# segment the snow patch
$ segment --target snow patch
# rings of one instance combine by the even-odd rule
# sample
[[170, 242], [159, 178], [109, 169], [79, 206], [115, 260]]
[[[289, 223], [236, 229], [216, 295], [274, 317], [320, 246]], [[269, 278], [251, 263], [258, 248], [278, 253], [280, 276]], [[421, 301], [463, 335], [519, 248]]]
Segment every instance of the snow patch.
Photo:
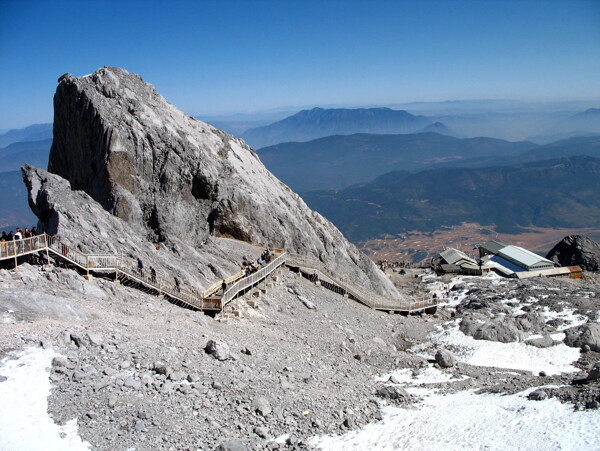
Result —
[[436, 349], [440, 347], [444, 347], [452, 352], [458, 361], [477, 366], [492, 367], [528, 371], [537, 374], [542, 371], [549, 375], [554, 375], [564, 373], [572, 373], [580, 370], [571, 364], [577, 361], [580, 355], [580, 350], [569, 347], [563, 343], [547, 348], [538, 348], [521, 342], [509, 343], [503, 343], [484, 340], [477, 340], [462, 333], [458, 328], [458, 319], [450, 323], [446, 323], [447, 328], [431, 335], [431, 342], [414, 347], [412, 351], [428, 359], [432, 359]]
[[553, 399], [541, 401], [527, 401], [526, 396], [532, 389], [513, 395], [483, 394], [477, 395], [470, 391], [443, 395], [435, 393], [411, 409], [388, 407], [383, 409], [383, 420], [340, 436], [318, 436], [311, 439], [308, 444], [322, 450], [359, 451], [368, 449], [386, 451], [407, 449], [414, 450], [442, 449], [447, 450], [481, 449], [492, 450], [523, 449], [557, 449], [586, 450], [599, 449], [600, 437], [600, 410], [573, 412], [573, 407]]
[[12, 356], [18, 359], [7, 358], [0, 362], [0, 374], [8, 378], [0, 384], [0, 450], [52, 450], [61, 451], [90, 449], [90, 444], [82, 440], [78, 435], [77, 419], [72, 419], [63, 426], [54, 423], [47, 413], [48, 405], [47, 398], [50, 392], [50, 383], [47, 369], [51, 364], [52, 358], [56, 356], [56, 352], [39, 348], [29, 348]]

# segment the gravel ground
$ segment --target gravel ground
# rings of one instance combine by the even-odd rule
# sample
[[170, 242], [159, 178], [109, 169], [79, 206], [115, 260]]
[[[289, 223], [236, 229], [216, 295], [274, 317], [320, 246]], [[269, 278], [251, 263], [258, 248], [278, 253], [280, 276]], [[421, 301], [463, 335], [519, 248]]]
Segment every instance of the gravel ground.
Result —
[[[250, 449], [305, 449], [306, 438], [323, 433], [339, 434], [381, 418], [380, 406], [387, 402], [405, 404], [418, 400], [400, 389], [377, 393], [384, 385], [375, 378], [399, 368], [409, 368], [416, 372], [433, 364], [409, 351], [413, 346], [425, 342], [435, 326], [472, 312], [476, 302], [487, 301], [486, 307], [475, 309], [493, 319], [499, 307], [492, 299], [548, 294], [539, 307], [572, 301], [578, 312], [593, 316], [598, 310], [597, 284], [559, 280], [549, 280], [493, 286], [482, 280], [460, 282], [445, 300], [463, 296], [461, 304], [440, 309], [434, 316], [403, 316], [374, 311], [322, 288], [287, 270], [280, 270], [277, 279], [257, 301], [250, 294], [237, 303], [243, 317], [213, 318], [169, 304], [164, 300], [98, 277], [88, 281], [72, 270], [52, 267], [44, 271], [24, 263], [16, 272], [0, 269], [0, 310], [2, 354], [31, 345], [50, 346], [65, 357], [55, 358], [50, 376], [53, 386], [49, 402], [49, 414], [60, 424], [77, 417], [81, 436], [97, 449], [213, 449], [225, 442], [238, 439]], [[512, 393], [541, 384], [540, 378], [523, 371], [510, 372], [458, 363], [446, 370], [456, 381], [431, 385], [446, 392], [475, 388], [481, 392]], [[542, 384], [567, 385], [564, 389], [549, 390], [547, 395], [583, 405], [595, 396], [599, 385], [570, 386], [572, 375], [543, 377]], [[409, 278], [398, 283], [422, 294], [439, 289], [440, 279]], [[600, 356], [592, 351], [583, 354], [578, 366], [588, 370]]]

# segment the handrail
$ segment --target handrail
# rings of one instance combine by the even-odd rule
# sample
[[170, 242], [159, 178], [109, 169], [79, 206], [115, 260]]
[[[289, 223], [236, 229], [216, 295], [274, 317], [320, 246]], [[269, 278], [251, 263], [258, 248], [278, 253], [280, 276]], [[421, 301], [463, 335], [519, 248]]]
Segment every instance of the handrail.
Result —
[[281, 252], [277, 257], [273, 258], [270, 262], [254, 273], [240, 279], [227, 289], [225, 291], [222, 298], [222, 306], [227, 305], [237, 294], [261, 281], [265, 278], [281, 265], [285, 264], [286, 254]]
[[221, 287], [223, 281], [218, 281], [202, 292], [182, 283], [176, 278], [151, 272], [146, 269], [138, 269], [135, 260], [114, 254], [86, 254], [63, 243], [58, 237], [42, 234], [32, 237], [10, 241], [1, 241], [0, 246], [0, 260], [15, 259], [20, 256], [46, 250], [55, 254], [89, 273], [91, 271], [113, 271], [121, 273], [134, 280], [197, 309], [221, 309], [230, 302], [241, 292], [253, 286], [267, 277], [281, 265], [303, 267], [315, 271], [324, 281], [328, 281], [335, 292], [351, 296], [358, 301], [374, 309], [385, 310], [417, 311], [436, 306], [437, 302], [433, 299], [425, 299], [418, 301], [402, 299], [391, 299], [364, 289], [351, 282], [350, 276], [338, 274], [330, 270], [323, 263], [315, 258], [277, 251], [273, 259], [254, 273], [244, 277], [242, 273], [237, 273], [224, 279], [227, 287], [219, 302], [211, 298]]
[[365, 290], [350, 282], [350, 277], [346, 275], [341, 276], [332, 272], [326, 268], [324, 264], [318, 260], [309, 257], [292, 254], [287, 254], [287, 264], [291, 266], [305, 267], [313, 270], [319, 273], [334, 284], [347, 294], [351, 296], [360, 302], [374, 309], [385, 310], [399, 310], [411, 312], [437, 306], [436, 300], [430, 299], [424, 299], [419, 301], [415, 301], [403, 299], [391, 299]]

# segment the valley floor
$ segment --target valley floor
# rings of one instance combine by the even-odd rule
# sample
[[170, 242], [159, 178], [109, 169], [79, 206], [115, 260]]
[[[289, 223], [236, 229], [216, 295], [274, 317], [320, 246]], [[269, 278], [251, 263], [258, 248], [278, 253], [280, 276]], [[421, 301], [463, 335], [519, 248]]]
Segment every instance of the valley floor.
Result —
[[[456, 449], [463, 448], [518, 449], [525, 442], [551, 449], [600, 449], [600, 410], [586, 404], [600, 394], [600, 381], [574, 387], [571, 381], [585, 377], [600, 355], [597, 351], [582, 353], [561, 343], [542, 348], [526, 344], [472, 339], [459, 330], [458, 320], [474, 312], [491, 318], [533, 310], [543, 312], [548, 323], [539, 327], [559, 340], [564, 328], [583, 322], [599, 321], [600, 290], [596, 284], [567, 280], [536, 280], [534, 284], [491, 278], [440, 279], [430, 276], [397, 282], [423, 292], [435, 292], [448, 304], [433, 316], [402, 316], [373, 311], [284, 270], [255, 308], [239, 300], [244, 316], [222, 322], [101, 278], [87, 281], [72, 270], [50, 267], [45, 270], [25, 264], [14, 270], [0, 270], [0, 340], [1, 344], [0, 395], [19, 393], [15, 402], [0, 405], [0, 448], [5, 449], [139, 449], [214, 449], [221, 443], [238, 440], [251, 449]], [[457, 363], [448, 369], [440, 368], [433, 358], [440, 347], [452, 351]], [[376, 394], [385, 385], [399, 390], [396, 401]], [[543, 386], [548, 398], [538, 401], [528, 400], [527, 395]], [[44, 431], [43, 442], [32, 441], [27, 426]], [[204, 350], [210, 340], [217, 341], [218, 352], [212, 355]], [[485, 307], [474, 309], [475, 301], [487, 300]]]
[[428, 263], [432, 257], [445, 248], [452, 247], [459, 249], [469, 254], [473, 254], [475, 245], [484, 243], [493, 239], [498, 239], [506, 243], [523, 247], [544, 256], [551, 250], [554, 245], [568, 235], [582, 235], [587, 236], [596, 241], [600, 241], [600, 231], [596, 228], [577, 229], [529, 228], [518, 234], [511, 234], [495, 233], [495, 225], [482, 225], [475, 223], [463, 223], [462, 225], [449, 227], [430, 232], [413, 231], [378, 239], [373, 239], [360, 243], [359, 247], [373, 260], [403, 261], [417, 263], [424, 261]]

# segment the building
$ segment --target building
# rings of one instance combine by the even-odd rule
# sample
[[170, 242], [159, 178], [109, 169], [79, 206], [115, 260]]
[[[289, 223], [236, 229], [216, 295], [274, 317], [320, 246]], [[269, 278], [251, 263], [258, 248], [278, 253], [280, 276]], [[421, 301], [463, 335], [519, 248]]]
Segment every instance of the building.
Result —
[[438, 273], [455, 274], [481, 275], [489, 272], [493, 268], [490, 266], [480, 266], [477, 261], [461, 251], [453, 248], [448, 248], [441, 252], [432, 260], [432, 264]]
[[538, 255], [528, 250], [518, 246], [506, 245], [499, 241], [491, 241], [479, 247], [479, 253], [483, 263], [494, 268], [494, 270], [504, 276], [522, 279], [526, 278], [543, 276], [552, 277], [568, 277], [575, 278], [580, 277], [581, 272], [581, 268], [577, 267], [561, 267], [552, 261]]

